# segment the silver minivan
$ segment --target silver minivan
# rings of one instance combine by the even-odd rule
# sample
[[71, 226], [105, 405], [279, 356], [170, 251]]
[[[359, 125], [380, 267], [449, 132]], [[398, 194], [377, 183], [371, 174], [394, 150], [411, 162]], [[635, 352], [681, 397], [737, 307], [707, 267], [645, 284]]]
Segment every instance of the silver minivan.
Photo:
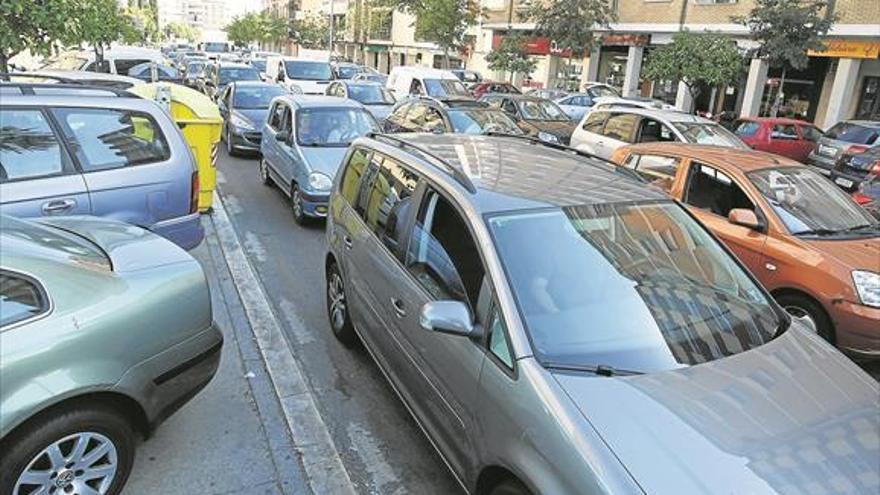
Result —
[[624, 174], [623, 170], [526, 137], [413, 134], [364, 138], [354, 141], [333, 185], [327, 224], [326, 299], [331, 330], [344, 345], [363, 344], [467, 493], [484, 495], [563, 494], [699, 495], [818, 493], [876, 494], [880, 488], [880, 443], [879, 384], [825, 341], [792, 320], [723, 245], [683, 207], [659, 191]]

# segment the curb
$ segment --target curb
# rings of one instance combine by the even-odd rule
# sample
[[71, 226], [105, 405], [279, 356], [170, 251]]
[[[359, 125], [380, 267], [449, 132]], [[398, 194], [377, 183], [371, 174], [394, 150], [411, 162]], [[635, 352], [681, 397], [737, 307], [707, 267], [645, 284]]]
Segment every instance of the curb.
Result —
[[356, 491], [337, 451], [327, 428], [316, 406], [316, 402], [293, 355], [261, 284], [245, 253], [227, 214], [220, 195], [214, 191], [214, 211], [212, 216], [219, 243], [243, 307], [261, 357], [270, 378], [288, 427], [308, 478], [307, 483], [315, 495], [332, 494], [355, 495]]

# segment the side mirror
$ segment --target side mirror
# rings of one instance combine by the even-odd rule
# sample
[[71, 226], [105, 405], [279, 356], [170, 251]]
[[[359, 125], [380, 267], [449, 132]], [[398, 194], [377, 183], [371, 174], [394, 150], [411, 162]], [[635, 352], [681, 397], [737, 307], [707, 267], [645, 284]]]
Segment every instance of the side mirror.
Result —
[[474, 324], [469, 308], [463, 303], [459, 301], [444, 300], [429, 302], [422, 306], [419, 319], [421, 327], [427, 330], [473, 338], [477, 338], [481, 336], [480, 328]]
[[276, 140], [280, 142], [285, 142], [289, 141], [290, 137], [290, 136], [289, 132], [283, 131], [276, 133], [275, 136]]
[[749, 228], [755, 230], [761, 230], [762, 226], [754, 211], [748, 209], [737, 208], [730, 210], [728, 218], [729, 223]]

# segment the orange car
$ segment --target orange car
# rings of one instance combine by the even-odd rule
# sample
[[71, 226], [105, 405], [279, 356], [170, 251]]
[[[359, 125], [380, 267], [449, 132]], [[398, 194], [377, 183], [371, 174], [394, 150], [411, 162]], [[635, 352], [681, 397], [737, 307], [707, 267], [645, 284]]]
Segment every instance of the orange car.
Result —
[[831, 182], [813, 169], [786, 158], [763, 152], [698, 145], [663, 143], [647, 143], [620, 148], [612, 158], [615, 163], [633, 170], [680, 201], [730, 248], [791, 315], [843, 350], [864, 357], [880, 357], [880, 223]]

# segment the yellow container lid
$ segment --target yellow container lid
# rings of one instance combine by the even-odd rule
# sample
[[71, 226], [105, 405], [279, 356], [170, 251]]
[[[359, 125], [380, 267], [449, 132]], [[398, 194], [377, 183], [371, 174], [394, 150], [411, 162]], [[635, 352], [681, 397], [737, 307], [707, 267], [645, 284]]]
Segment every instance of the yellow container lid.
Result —
[[[198, 91], [182, 85], [165, 82], [155, 82], [132, 87], [127, 90], [132, 93], [147, 99], [155, 99], [158, 86], [166, 86], [171, 88], [172, 117], [178, 122], [195, 122], [222, 123], [222, 119], [217, 106], [209, 97]], [[188, 110], [181, 112], [181, 106]]]

